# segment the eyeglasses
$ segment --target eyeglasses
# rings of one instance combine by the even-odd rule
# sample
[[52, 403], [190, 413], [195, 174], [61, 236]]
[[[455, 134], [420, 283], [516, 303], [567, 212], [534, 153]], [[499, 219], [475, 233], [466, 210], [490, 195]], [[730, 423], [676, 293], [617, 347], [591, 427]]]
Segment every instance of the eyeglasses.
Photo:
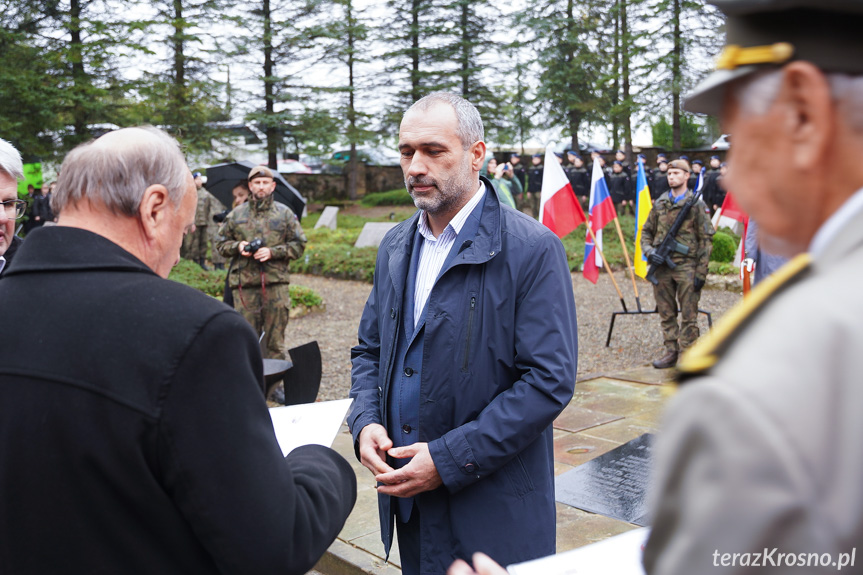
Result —
[[1, 202], [0, 203], [3, 207], [6, 215], [9, 219], [19, 219], [25, 215], [27, 204], [24, 200], [17, 199], [15, 200], [9, 200]]

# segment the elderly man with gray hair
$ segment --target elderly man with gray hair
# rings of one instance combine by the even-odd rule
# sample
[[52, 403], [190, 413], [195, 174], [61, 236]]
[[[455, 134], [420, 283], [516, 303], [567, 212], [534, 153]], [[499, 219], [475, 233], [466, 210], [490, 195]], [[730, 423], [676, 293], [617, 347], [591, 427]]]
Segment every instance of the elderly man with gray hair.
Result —
[[[357, 481], [349, 464], [331, 449], [307, 445], [282, 456], [265, 402], [261, 355], [254, 332], [237, 312], [189, 287], [165, 279], [178, 258], [183, 235], [193, 228], [196, 203], [195, 183], [175, 140], [153, 128], [130, 128], [109, 133], [72, 151], [64, 161], [54, 198], [59, 225], [35, 230], [23, 245], [9, 274], [0, 284], [0, 307], [6, 329], [0, 330], [0, 564], [4, 573], [258, 573], [303, 574], [311, 568], [335, 538], [353, 506]], [[36, 306], [30, 305], [33, 294], [51, 294]]]
[[0, 212], [0, 278], [16, 252], [21, 239], [15, 236], [15, 221], [23, 216], [26, 210], [26, 202], [18, 198], [17, 191], [17, 181], [24, 178], [21, 154], [6, 140], [0, 139], [0, 202], [4, 208]]

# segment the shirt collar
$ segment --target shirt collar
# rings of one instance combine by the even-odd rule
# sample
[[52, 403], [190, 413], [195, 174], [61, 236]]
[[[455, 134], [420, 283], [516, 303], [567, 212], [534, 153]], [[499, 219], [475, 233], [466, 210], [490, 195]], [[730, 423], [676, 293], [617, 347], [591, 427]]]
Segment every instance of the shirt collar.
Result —
[[[460, 232], [470, 214], [485, 195], [485, 185], [481, 181], [479, 187], [467, 204], [461, 208], [457, 214], [453, 217], [441, 235], [443, 235], [448, 229], [452, 229], [456, 237]], [[427, 213], [423, 210], [417, 222], [417, 226], [422, 236], [427, 239], [432, 240], [436, 239], [433, 234], [429, 225]]]
[[863, 210], [863, 187], [853, 195], [835, 212], [830, 217], [819, 229], [816, 233], [811, 242], [808, 250], [811, 256], [815, 258], [823, 252], [831, 242], [854, 216]]
[[3, 269], [4, 269], [7, 262], [4, 256], [0, 256], [0, 273], [2, 273]]

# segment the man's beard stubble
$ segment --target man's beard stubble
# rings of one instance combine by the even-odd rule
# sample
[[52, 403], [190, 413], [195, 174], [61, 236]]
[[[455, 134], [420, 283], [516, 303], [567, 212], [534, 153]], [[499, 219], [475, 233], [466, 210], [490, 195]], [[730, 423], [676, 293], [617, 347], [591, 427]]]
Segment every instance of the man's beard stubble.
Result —
[[[472, 181], [469, 161], [465, 161], [456, 174], [446, 180], [436, 180], [428, 176], [410, 177], [405, 180], [406, 189], [413, 199], [416, 207], [432, 215], [448, 212], [462, 200], [466, 195], [471, 193]], [[438, 193], [432, 196], [420, 197], [416, 196], [412, 190], [412, 185], [429, 186], [434, 186]]]

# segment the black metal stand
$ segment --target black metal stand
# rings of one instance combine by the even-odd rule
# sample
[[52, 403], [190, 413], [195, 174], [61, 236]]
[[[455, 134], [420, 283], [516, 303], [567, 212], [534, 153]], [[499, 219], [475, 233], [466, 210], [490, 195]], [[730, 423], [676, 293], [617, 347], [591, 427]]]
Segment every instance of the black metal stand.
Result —
[[[642, 310], [641, 306], [640, 299], [636, 297], [637, 311], [629, 311], [626, 307], [625, 302], [622, 300], [623, 311], [619, 311], [613, 312], [611, 320], [606, 343], [606, 347], [609, 347], [615, 323], [617, 316], [629, 316], [654, 314], [659, 313], [657, 309], [649, 311]], [[707, 316], [708, 327], [712, 329], [712, 316], [710, 312], [699, 309], [698, 312]], [[680, 310], [678, 309], [677, 313], [679, 314]]]

